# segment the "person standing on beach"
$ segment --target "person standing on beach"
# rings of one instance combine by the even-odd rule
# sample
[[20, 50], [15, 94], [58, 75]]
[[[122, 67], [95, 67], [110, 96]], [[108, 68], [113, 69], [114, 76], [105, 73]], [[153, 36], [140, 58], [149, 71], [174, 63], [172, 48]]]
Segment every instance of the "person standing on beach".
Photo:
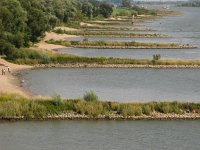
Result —
[[4, 75], [6, 75], [6, 70], [4, 68], [3, 73], [4, 71]]
[[7, 67], [9, 74], [10, 72], [10, 67], [9, 66]]
[[4, 70], [2, 68], [2, 75], [4, 75]]

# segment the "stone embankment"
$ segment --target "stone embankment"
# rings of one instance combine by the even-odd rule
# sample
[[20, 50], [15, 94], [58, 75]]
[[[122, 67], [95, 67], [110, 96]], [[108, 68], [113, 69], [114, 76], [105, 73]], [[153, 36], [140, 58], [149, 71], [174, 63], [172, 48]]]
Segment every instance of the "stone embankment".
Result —
[[66, 64], [41, 64], [35, 65], [34, 69], [35, 68], [52, 68], [56, 67], [61, 68], [149, 68], [166, 69], [171, 69], [175, 68], [174, 69], [178, 68], [182, 69], [189, 68], [200, 69], [200, 65], [145, 65], [129, 64], [100, 64], [92, 63], [94, 64], [80, 63], [70, 63]]
[[150, 115], [132, 116], [125, 116], [113, 113], [113, 114], [106, 115], [90, 116], [82, 114], [78, 114], [73, 112], [69, 112], [65, 113], [57, 115], [50, 115], [38, 118], [36, 117], [29, 117], [29, 119], [27, 119], [23, 116], [19, 117], [1, 117], [0, 120], [16, 120], [14, 121], [21, 120], [199, 120], [200, 118], [200, 114], [196, 113], [191, 113], [177, 114], [171, 113], [173, 114], [169, 114], [155, 113]]
[[158, 45], [152, 46], [154, 45], [150, 46], [100, 46], [84, 45], [73, 45], [70, 47], [77, 48], [89, 48], [104, 49], [194, 49], [198, 47], [196, 46], [189, 45], [185, 44], [187, 45], [184, 45], [170, 46], [171, 45], [167, 46], [169, 45], [163, 46], [156, 46]]

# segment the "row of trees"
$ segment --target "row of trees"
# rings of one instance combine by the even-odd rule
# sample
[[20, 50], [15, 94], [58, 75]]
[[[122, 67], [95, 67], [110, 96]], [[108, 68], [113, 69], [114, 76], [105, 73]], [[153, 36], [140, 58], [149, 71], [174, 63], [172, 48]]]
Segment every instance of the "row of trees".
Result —
[[75, 20], [80, 21], [86, 18], [90, 19], [98, 16], [109, 17], [112, 12], [112, 5], [106, 2], [101, 2], [94, 0], [1, 0], [0, 3], [0, 52], [5, 54], [10, 53], [9, 51], [14, 48], [28, 47], [30, 42], [36, 42], [39, 37], [43, 36], [45, 32], [53, 28], [58, 24], [63, 23], [67, 23], [71, 22]]
[[190, 0], [186, 2], [185, 2], [180, 5], [177, 6], [190, 7], [200, 7], [200, 1], [198, 0]]

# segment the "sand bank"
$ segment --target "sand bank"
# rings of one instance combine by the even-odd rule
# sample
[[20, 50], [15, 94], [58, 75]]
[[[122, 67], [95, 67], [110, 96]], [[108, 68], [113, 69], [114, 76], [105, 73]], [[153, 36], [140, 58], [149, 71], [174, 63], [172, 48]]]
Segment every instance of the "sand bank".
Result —
[[[6, 70], [6, 74], [4, 75], [3, 76], [1, 71], [0, 74], [0, 92], [3, 93], [14, 93], [19, 94], [23, 96], [28, 97], [30, 96], [30, 93], [29, 93], [24, 89], [20, 86], [20, 82], [22, 82], [17, 78], [16, 74], [20, 71], [32, 68], [31, 66], [23, 65], [18, 65], [10, 63], [5, 60], [1, 58], [0, 59], [0, 72], [3, 68], [4, 69]], [[8, 72], [8, 67], [10, 68], [10, 72]]]

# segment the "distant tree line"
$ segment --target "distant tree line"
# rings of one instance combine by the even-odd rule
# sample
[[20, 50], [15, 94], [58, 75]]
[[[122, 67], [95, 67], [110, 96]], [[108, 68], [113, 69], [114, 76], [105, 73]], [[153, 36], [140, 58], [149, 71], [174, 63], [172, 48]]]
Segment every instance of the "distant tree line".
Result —
[[89, 19], [94, 18], [100, 16], [105, 17], [109, 17], [112, 13], [113, 9], [112, 8], [113, 6], [107, 2], [100, 2], [96, 0], [0, 0], [0, 54], [9, 54], [13, 48], [28, 47], [31, 42], [37, 42], [39, 38], [43, 36], [45, 32], [53, 28], [57, 25], [61, 23], [67, 23], [75, 21], [80, 21], [84, 19]]
[[190, 1], [182, 3], [183, 4], [177, 6], [188, 7], [200, 7], [200, 1], [198, 0], [190, 0]]

